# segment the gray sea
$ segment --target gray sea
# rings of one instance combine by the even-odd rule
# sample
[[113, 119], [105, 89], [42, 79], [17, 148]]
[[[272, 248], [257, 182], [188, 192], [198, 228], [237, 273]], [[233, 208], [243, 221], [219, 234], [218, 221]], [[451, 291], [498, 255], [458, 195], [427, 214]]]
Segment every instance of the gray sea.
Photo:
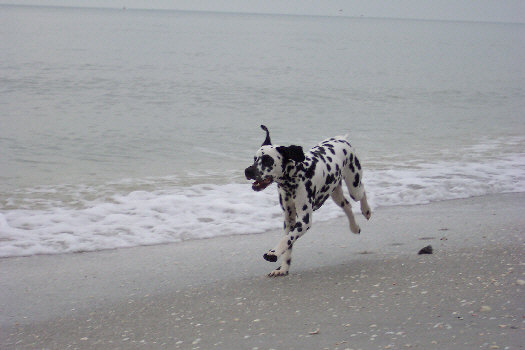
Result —
[[[372, 207], [413, 204], [509, 192], [525, 192], [525, 24], [458, 22], [194, 12], [0, 6], [0, 257], [76, 252], [165, 243], [225, 235], [262, 233], [282, 226], [275, 186], [256, 194], [242, 175], [265, 136], [259, 125], [268, 125], [274, 144], [299, 144], [308, 149], [327, 137], [348, 134], [364, 165], [364, 181]], [[330, 202], [315, 214], [315, 220], [329, 220], [343, 213]]]

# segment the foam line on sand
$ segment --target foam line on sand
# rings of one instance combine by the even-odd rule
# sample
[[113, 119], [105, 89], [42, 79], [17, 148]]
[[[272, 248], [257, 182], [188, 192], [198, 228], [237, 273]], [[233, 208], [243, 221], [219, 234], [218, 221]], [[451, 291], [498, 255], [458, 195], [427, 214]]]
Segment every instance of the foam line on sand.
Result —
[[[325, 223], [318, 223], [296, 243], [290, 276], [270, 279], [264, 275], [277, 265], [265, 262], [261, 255], [276, 243], [280, 233], [226, 237], [167, 245], [78, 254], [0, 259], [0, 344], [2, 349], [40, 348], [59, 349], [73, 348], [86, 349], [166, 349], [393, 349], [408, 348], [431, 349], [519, 349], [524, 340], [525, 292], [524, 246], [525, 234], [525, 194], [507, 194], [434, 203], [428, 205], [378, 208], [369, 223], [359, 218], [362, 235], [351, 235], [344, 217]], [[434, 255], [416, 255], [420, 248], [433, 245]]]

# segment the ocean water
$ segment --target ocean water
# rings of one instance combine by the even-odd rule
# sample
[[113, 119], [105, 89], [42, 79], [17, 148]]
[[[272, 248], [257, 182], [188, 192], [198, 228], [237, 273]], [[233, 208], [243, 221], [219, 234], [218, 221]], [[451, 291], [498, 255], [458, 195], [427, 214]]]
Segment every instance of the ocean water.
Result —
[[[69, 8], [0, 6], [0, 257], [78, 252], [174, 242], [227, 235], [256, 234], [282, 227], [275, 185], [256, 194], [242, 175], [265, 136], [259, 125], [268, 125], [274, 144], [301, 144], [307, 149], [327, 137], [346, 134], [360, 155], [368, 197], [373, 207], [414, 204], [525, 190], [525, 24], [424, 21], [352, 18]], [[330, 202], [314, 214], [314, 221], [333, 219], [344, 214]]]

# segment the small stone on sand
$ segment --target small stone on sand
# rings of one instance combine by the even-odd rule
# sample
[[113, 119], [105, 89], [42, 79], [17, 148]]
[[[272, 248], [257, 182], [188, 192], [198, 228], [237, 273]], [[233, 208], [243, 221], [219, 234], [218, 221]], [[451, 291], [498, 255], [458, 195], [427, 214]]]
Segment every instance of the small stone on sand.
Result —
[[421, 249], [418, 253], [419, 255], [424, 254], [431, 254], [433, 253], [433, 249], [431, 245], [427, 246]]

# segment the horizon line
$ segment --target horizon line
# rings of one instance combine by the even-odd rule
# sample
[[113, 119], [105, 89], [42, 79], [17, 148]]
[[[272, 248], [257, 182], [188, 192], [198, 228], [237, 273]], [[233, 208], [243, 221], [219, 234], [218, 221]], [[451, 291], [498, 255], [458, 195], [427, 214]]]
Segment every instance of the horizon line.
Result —
[[282, 12], [255, 12], [249, 11], [211, 10], [189, 9], [165, 8], [153, 8], [131, 7], [124, 6], [120, 7], [112, 6], [95, 6], [73, 5], [33, 4], [17, 4], [0, 2], [0, 6], [23, 7], [46, 8], [81, 9], [105, 10], [126, 11], [162, 11], [175, 12], [198, 13], [223, 14], [229, 14], [271, 16], [311, 17], [339, 18], [358, 19], [370, 19], [399, 20], [422, 21], [447, 22], [474, 23], [503, 24], [516, 24], [523, 25], [525, 22], [488, 20], [458, 19], [435, 18], [415, 17], [392, 17], [368, 16], [363, 14], [357, 15], [333, 14], [288, 13]]

